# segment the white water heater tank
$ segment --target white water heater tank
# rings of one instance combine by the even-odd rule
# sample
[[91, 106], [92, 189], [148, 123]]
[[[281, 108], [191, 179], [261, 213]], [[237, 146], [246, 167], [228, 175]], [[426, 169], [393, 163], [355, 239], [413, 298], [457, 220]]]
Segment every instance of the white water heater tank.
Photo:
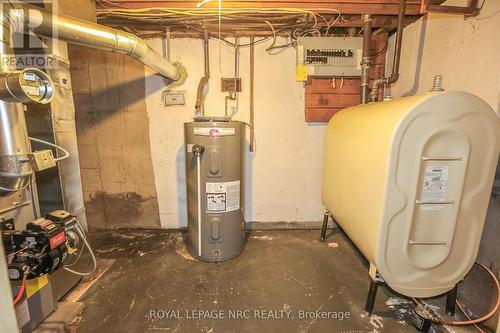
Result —
[[478, 97], [464, 92], [431, 92], [424, 95], [350, 107], [339, 112], [329, 122], [325, 138], [322, 198], [326, 208], [391, 288], [404, 295], [416, 297], [432, 297], [449, 291], [468, 273], [476, 259], [499, 156], [500, 138], [499, 120], [490, 106]]

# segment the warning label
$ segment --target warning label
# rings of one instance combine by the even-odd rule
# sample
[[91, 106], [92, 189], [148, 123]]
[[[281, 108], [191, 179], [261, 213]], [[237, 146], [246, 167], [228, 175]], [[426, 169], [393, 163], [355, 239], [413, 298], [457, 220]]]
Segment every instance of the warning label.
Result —
[[217, 183], [207, 182], [206, 185], [206, 212], [226, 212], [238, 210], [240, 207], [240, 181], [234, 181], [232, 182], [221, 182]]
[[[449, 174], [448, 166], [438, 166], [435, 165], [431, 166], [427, 166], [425, 170], [424, 181], [422, 193], [422, 202], [438, 202], [445, 201], [446, 197], [448, 180], [448, 172]], [[444, 207], [441, 205], [425, 205], [425, 203], [422, 207], [423, 210], [440, 210]]]

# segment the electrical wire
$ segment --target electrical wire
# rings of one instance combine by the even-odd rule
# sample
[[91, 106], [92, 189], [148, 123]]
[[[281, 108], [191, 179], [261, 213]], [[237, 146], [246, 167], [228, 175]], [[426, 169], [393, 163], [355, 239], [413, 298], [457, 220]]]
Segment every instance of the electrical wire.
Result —
[[54, 148], [63, 152], [64, 155], [60, 157], [55, 158], [55, 160], [56, 162], [61, 161], [69, 157], [69, 155], [70, 155], [68, 151], [60, 146], [57, 145], [47, 141], [31, 137], [29, 137], [27, 138], [31, 141], [40, 143]]
[[[255, 25], [263, 19], [253, 15], [266, 14], [265, 21], [273, 24], [275, 32], [288, 30], [293, 31], [293, 36], [299, 35], [328, 36], [331, 28], [337, 23], [341, 16], [341, 12], [336, 9], [328, 8], [310, 8], [306, 9], [294, 8], [224, 8], [220, 5], [216, 8], [177, 8], [153, 7], [138, 9], [106, 8], [97, 10], [99, 19], [108, 25], [116, 25], [121, 27], [125, 24], [123, 20], [129, 20], [161, 26], [170, 25], [174, 29], [180, 25], [193, 29], [193, 24], [200, 25], [197, 31], [211, 30], [204, 24], [217, 20], [218, 39], [222, 40], [222, 33], [221, 29], [222, 20], [236, 21], [247, 20], [252, 21], [241, 30], [257, 29], [262, 30], [262, 25]], [[335, 14], [334, 18], [329, 19], [324, 15], [331, 15]], [[287, 46], [295, 46], [293, 42]], [[148, 31], [155, 31], [154, 27]], [[284, 22], [292, 20], [295, 22]], [[109, 22], [105, 19], [112, 20]]]
[[22, 297], [24, 293], [26, 284], [27, 277], [29, 273], [29, 269], [30, 268], [26, 267], [24, 269], [22, 282], [18, 292], [16, 296], [13, 301], [13, 305], [14, 305], [18, 304]]
[[77, 232], [83, 240], [83, 241], [85, 245], [89, 251], [92, 259], [93, 265], [93, 269], [89, 272], [80, 272], [72, 270], [67, 267], [62, 268], [71, 273], [82, 276], [88, 276], [92, 274], [96, 271], [97, 267], [97, 261], [95, 255], [90, 246], [85, 235], [84, 234], [83, 229], [79, 221], [77, 219], [77, 224], [76, 228]]
[[[463, 307], [460, 302], [457, 301], [456, 303], [459, 308], [463, 314], [468, 320], [472, 320], [472, 319], [467, 313]], [[476, 323], [473, 323], [474, 327], [481, 333], [487, 333], [479, 327]]]
[[[487, 320], [493, 316], [498, 310], [500, 306], [500, 284], [494, 273], [490, 269], [483, 265], [479, 263], [474, 263], [486, 271], [493, 281], [496, 287], [497, 293], [497, 300], [495, 306], [486, 314], [482, 316], [475, 319], [461, 320], [462, 321], [447, 320], [440, 318], [436, 317], [428, 318], [435, 323], [452, 326], [461, 326], [472, 325], [483, 322]], [[412, 298], [415, 303], [420, 304], [426, 307], [423, 303], [418, 300], [419, 299]], [[456, 301], [457, 304], [465, 314], [465, 311], [460, 303]], [[468, 315], [465, 316], [468, 317]]]

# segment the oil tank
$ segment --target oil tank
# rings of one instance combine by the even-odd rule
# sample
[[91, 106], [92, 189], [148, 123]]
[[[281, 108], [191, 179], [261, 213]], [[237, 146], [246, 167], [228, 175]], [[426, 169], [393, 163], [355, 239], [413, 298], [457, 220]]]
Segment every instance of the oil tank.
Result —
[[243, 251], [246, 242], [245, 223], [242, 211], [242, 194], [244, 190], [243, 178], [245, 133], [244, 123], [237, 121], [195, 121], [184, 124], [188, 222], [187, 246], [191, 254], [196, 258], [206, 261], [224, 261], [235, 257]]
[[478, 97], [464, 92], [440, 92], [351, 107], [338, 112], [330, 121], [326, 130], [322, 184], [322, 200], [326, 208], [390, 287], [401, 294], [414, 297], [432, 297], [449, 291], [468, 273], [477, 255], [499, 155], [500, 135], [499, 120], [490, 106]]

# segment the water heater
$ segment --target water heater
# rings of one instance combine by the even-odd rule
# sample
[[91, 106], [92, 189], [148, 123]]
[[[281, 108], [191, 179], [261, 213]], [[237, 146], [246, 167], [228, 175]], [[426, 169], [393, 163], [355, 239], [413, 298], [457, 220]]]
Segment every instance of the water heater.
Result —
[[338, 112], [330, 121], [326, 131], [322, 188], [322, 199], [326, 208], [390, 287], [401, 294], [414, 297], [432, 297], [449, 291], [469, 272], [477, 255], [498, 160], [500, 143], [500, 127], [498, 118], [490, 106], [478, 97], [464, 92], [440, 92], [351, 107]]
[[242, 205], [244, 158], [245, 132], [244, 123], [236, 121], [214, 121], [209, 120], [184, 123], [185, 145], [185, 156], [187, 191], [188, 228], [187, 245], [190, 252], [196, 258], [206, 261], [221, 261], [230, 259], [240, 254], [244, 247], [246, 239], [244, 218], [242, 212]]

